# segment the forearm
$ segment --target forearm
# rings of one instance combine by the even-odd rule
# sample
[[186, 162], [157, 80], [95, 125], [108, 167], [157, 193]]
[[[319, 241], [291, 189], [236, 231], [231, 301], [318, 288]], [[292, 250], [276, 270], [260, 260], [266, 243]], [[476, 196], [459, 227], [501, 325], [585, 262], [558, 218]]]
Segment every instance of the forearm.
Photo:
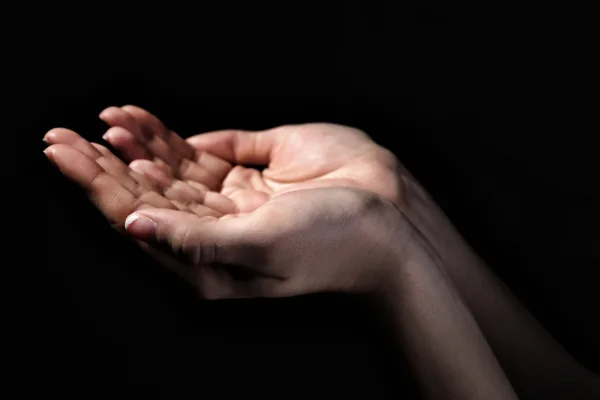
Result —
[[466, 257], [462, 262], [457, 256], [456, 263], [446, 263], [448, 273], [464, 298], [500, 362], [519, 394], [525, 399], [531, 398], [560, 399], [600, 399], [600, 378], [579, 364], [544, 328], [524, 307], [505, 285], [480, 258], [473, 253], [471, 257]]
[[395, 266], [389, 268], [394, 271], [378, 298], [388, 318], [392, 321], [399, 344], [418, 381], [420, 388], [426, 399], [516, 399], [517, 397], [473, 317], [449, 279], [428, 254], [419, 250], [406, 261], [397, 261]]
[[472, 313], [500, 363], [517, 392], [522, 398], [569, 399], [593, 399], [600, 398], [600, 378], [584, 368], [566, 352], [525, 308], [488, 266], [476, 255], [443, 214], [423, 192], [416, 196], [412, 196], [405, 213], [430, 241], [442, 260], [443, 267]]

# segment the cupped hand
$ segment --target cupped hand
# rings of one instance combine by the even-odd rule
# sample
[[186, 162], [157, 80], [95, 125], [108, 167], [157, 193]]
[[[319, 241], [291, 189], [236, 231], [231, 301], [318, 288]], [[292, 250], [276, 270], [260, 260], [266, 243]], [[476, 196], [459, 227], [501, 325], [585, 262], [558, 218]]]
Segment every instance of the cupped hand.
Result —
[[[285, 126], [258, 132], [248, 132], [229, 130], [197, 135], [185, 140], [170, 130], [153, 115], [135, 106], [126, 106], [121, 108], [111, 107], [101, 113], [101, 118], [112, 126], [103, 137], [121, 152], [129, 167], [103, 146], [88, 142], [74, 132], [64, 129], [51, 130], [44, 138], [52, 145], [45, 153], [63, 173], [84, 188], [93, 202], [116, 227], [123, 228], [126, 216], [134, 212], [156, 211], [155, 218], [167, 216], [166, 225], [179, 221], [179, 228], [167, 236], [161, 236], [151, 239], [134, 234], [141, 222], [131, 225], [132, 235], [153, 245], [143, 246], [169, 267], [174, 268], [209, 297], [242, 297], [249, 294], [276, 295], [314, 291], [321, 287], [340, 287], [333, 278], [325, 279], [322, 273], [313, 275], [321, 284], [297, 284], [303, 280], [270, 269], [262, 270], [258, 267], [262, 262], [271, 269], [273, 257], [230, 265], [202, 250], [202, 256], [197, 255], [198, 247], [177, 245], [177, 240], [189, 243], [185, 232], [192, 231], [183, 221], [219, 221], [219, 228], [229, 220], [254, 222], [278, 236], [301, 232], [300, 237], [313, 233], [299, 230], [303, 221], [317, 221], [309, 217], [324, 207], [336, 208], [337, 198], [326, 199], [317, 189], [337, 191], [341, 187], [355, 188], [361, 193], [398, 203], [401, 199], [400, 184], [397, 174], [401, 167], [393, 154], [371, 141], [365, 133], [352, 128], [329, 124], [312, 124]], [[355, 217], [348, 214], [320, 215], [327, 220], [346, 222]], [[282, 280], [289, 283], [270, 290], [247, 289]], [[354, 287], [355, 274], [345, 273], [339, 282]], [[368, 260], [355, 255], [338, 264], [361, 259], [368, 265]], [[166, 246], [171, 257], [166, 257], [155, 249]], [[261, 246], [255, 243], [246, 248], [250, 253]], [[293, 263], [299, 269], [300, 262], [287, 261], [286, 272]], [[346, 245], [365, 249], [349, 240]], [[252, 166], [267, 165], [262, 172]], [[177, 239], [184, 228], [185, 239]], [[305, 250], [309, 255], [314, 249], [306, 246]], [[376, 246], [367, 239], [366, 247]], [[298, 247], [298, 243], [280, 248]], [[371, 237], [381, 237], [373, 231]], [[350, 267], [348, 271], [363, 270]]]
[[[226, 130], [195, 135], [185, 140], [168, 128], [154, 115], [136, 106], [108, 107], [99, 116], [111, 127], [103, 137], [121, 153], [132, 169], [142, 174], [159, 186], [168, 187], [175, 181], [199, 186], [211, 191], [217, 191], [233, 201], [237, 213], [250, 212], [275, 196], [294, 190], [322, 187], [343, 186], [372, 191], [397, 204], [401, 201], [401, 182], [398, 178], [399, 173], [404, 170], [391, 152], [375, 143], [362, 131], [345, 126], [322, 123], [283, 126], [262, 131]], [[262, 171], [256, 166], [267, 166]]]
[[404, 224], [401, 215], [391, 202], [369, 191], [339, 187], [317, 188], [293, 191], [269, 198], [264, 204], [247, 213], [237, 213], [232, 210], [217, 211], [222, 194], [198, 191], [203, 197], [191, 205], [172, 200], [156, 185], [128, 167], [105, 147], [87, 141], [73, 131], [59, 128], [46, 133], [45, 140], [51, 144], [44, 152], [63, 174], [82, 187], [96, 206], [111, 223], [144, 244], [144, 248], [191, 283], [205, 298], [263, 297], [286, 296], [321, 291], [368, 291], [377, 286], [377, 281], [383, 279], [385, 260], [398, 258], [390, 254], [401, 249], [389, 245]]

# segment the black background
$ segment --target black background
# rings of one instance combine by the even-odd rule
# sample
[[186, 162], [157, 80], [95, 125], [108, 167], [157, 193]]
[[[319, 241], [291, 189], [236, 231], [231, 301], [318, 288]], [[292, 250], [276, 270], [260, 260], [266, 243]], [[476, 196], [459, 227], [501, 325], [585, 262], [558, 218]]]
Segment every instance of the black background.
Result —
[[430, 191], [472, 245], [486, 259], [543, 324], [571, 353], [592, 369], [600, 371], [595, 272], [599, 262], [597, 172], [594, 138], [598, 130], [585, 124], [593, 112], [593, 86], [586, 73], [591, 69], [585, 22], [570, 19], [560, 10], [551, 16], [544, 10], [484, 10], [465, 5], [448, 6], [429, 2], [354, 2], [314, 6], [198, 5], [193, 9], [142, 6], [132, 9], [106, 3], [88, 9], [69, 7], [8, 12], [4, 38], [6, 146], [9, 183], [2, 189], [8, 212], [6, 235], [16, 240], [5, 248], [7, 272], [8, 305], [16, 321], [6, 324], [19, 340], [9, 343], [22, 389], [74, 394], [125, 391], [136, 394], [235, 395], [289, 397], [293, 394], [355, 395], [372, 398], [397, 395], [400, 377], [373, 314], [357, 301], [334, 295], [267, 301], [200, 303], [186, 287], [112, 232], [78, 190], [51, 168], [39, 150], [43, 133], [55, 126], [68, 127], [97, 142], [106, 128], [96, 115], [107, 105], [135, 104], [149, 109], [182, 135], [227, 128], [260, 129], [287, 123], [323, 121], [357, 126], [391, 149]]

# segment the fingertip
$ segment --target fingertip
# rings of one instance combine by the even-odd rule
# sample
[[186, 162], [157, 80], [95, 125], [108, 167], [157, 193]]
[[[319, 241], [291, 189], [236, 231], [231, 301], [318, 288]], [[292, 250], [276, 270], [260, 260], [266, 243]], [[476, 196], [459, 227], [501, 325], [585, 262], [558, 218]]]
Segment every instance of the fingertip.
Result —
[[86, 145], [82, 144], [88, 141], [76, 132], [72, 130], [65, 128], [58, 127], [60, 128], [54, 128], [47, 132], [44, 136], [43, 140], [50, 144], [66, 144], [73, 147], [84, 146]]
[[57, 151], [63, 151], [60, 149], [64, 146], [60, 144], [50, 144], [48, 147], [43, 150], [43, 152], [49, 161], [53, 164], [58, 167], [57, 161]]
[[50, 144], [54, 143], [58, 138], [59, 135], [63, 132], [68, 130], [64, 128], [54, 128], [50, 130], [44, 135], [44, 136], [42, 140], [47, 143]]
[[129, 148], [136, 143], [134, 136], [130, 132], [125, 129], [121, 127], [112, 127], [103, 134], [102, 139], [109, 144], [114, 147], [119, 149], [119, 151], [124, 151]]
[[119, 108], [112, 106], [109, 107], [105, 108], [104, 110], [100, 112], [99, 117], [101, 120], [105, 120], [109, 118], [114, 111], [115, 110]]
[[115, 135], [111, 133], [111, 130], [108, 131], [102, 135], [102, 139], [105, 141], [114, 145], [113, 143], [115, 140]]
[[132, 161], [128, 164], [128, 166], [129, 168], [139, 173], [145, 170], [145, 163], [150, 160], [137, 159]]
[[111, 112], [107, 109], [106, 109], [101, 112], [100, 113], [98, 116], [101, 120], [105, 120], [110, 113]]
[[54, 156], [53, 147], [48, 147], [44, 149], [43, 152], [49, 160], [53, 162], [54, 164]]
[[113, 126], [106, 131], [103, 137], [103, 138], [106, 137], [110, 139], [122, 138], [125, 139], [125, 138], [130, 139], [134, 138], [134, 136], [130, 131], [123, 127], [119, 126]]

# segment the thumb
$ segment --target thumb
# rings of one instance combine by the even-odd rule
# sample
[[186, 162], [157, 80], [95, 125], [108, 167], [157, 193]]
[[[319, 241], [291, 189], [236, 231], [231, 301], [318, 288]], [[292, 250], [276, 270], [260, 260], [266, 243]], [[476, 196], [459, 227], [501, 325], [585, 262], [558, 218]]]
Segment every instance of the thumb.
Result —
[[128, 216], [125, 222], [125, 229], [131, 236], [150, 244], [156, 244], [167, 247], [176, 255], [184, 258], [196, 265], [203, 265], [216, 263], [251, 267], [264, 265], [266, 248], [269, 241], [264, 232], [256, 228], [256, 222], [251, 214], [234, 218], [220, 219], [213, 217], [201, 217], [185, 212], [167, 209], [143, 209]]

